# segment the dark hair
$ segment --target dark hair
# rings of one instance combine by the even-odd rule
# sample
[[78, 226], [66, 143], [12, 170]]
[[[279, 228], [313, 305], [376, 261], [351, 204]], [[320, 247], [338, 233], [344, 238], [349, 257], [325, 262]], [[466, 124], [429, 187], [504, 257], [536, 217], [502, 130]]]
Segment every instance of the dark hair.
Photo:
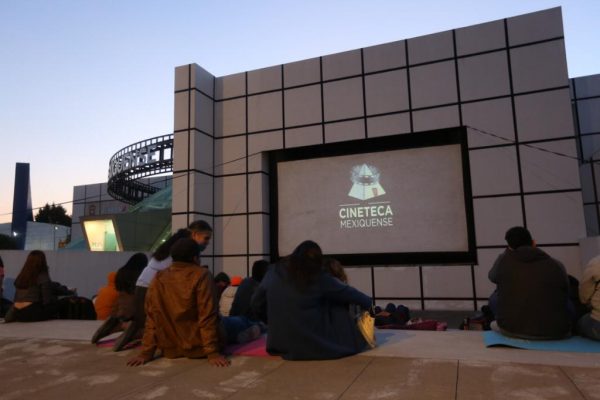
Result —
[[115, 286], [117, 291], [133, 294], [135, 290], [135, 284], [141, 273], [148, 263], [148, 257], [143, 253], [136, 253], [130, 257], [126, 264], [119, 269], [115, 278]]
[[341, 263], [337, 260], [331, 257], [325, 257], [323, 260], [323, 264], [325, 271], [329, 273], [334, 277], [345, 283], [348, 283], [348, 279], [344, 269]]
[[189, 231], [204, 232], [212, 232], [213, 230], [211, 226], [206, 221], [202, 220], [198, 220], [193, 222], [188, 226]]
[[253, 263], [252, 270], [252, 277], [255, 281], [260, 282], [261, 282], [265, 275], [268, 269], [269, 263], [265, 260], [258, 260]]
[[199, 248], [197, 243], [193, 239], [189, 238], [181, 238], [176, 241], [171, 248], [171, 256], [173, 261], [182, 262], [193, 263], [195, 257], [199, 256]]
[[529, 231], [523, 227], [517, 226], [511, 228], [507, 231], [505, 235], [505, 239], [511, 249], [517, 249], [523, 246], [533, 246], [533, 240], [531, 235]]
[[171, 249], [174, 243], [178, 240], [182, 238], [188, 238], [191, 236], [191, 232], [187, 229], [179, 229], [176, 233], [172, 235], [164, 242], [158, 247], [152, 255], [153, 258], [158, 261], [162, 261], [169, 257]]
[[23, 267], [15, 280], [14, 285], [17, 289], [26, 289], [37, 284], [39, 276], [43, 274], [48, 274], [48, 267], [45, 255], [41, 250], [33, 250], [28, 255]]
[[4, 267], [3, 261], [1, 257], [0, 258], [0, 267]]
[[318, 244], [309, 240], [301, 243], [288, 258], [288, 268], [292, 282], [300, 289], [306, 288], [322, 270], [322, 260], [323, 258], [322, 251]]
[[214, 278], [214, 282], [225, 282], [228, 286], [231, 282], [230, 277], [224, 272], [219, 272]]

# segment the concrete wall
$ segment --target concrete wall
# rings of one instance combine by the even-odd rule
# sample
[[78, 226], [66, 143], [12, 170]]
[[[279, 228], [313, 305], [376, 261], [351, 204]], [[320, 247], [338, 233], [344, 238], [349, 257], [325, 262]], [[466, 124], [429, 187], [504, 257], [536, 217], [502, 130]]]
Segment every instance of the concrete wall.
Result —
[[[77, 288], [78, 295], [90, 298], [97, 293], [98, 289], [107, 283], [107, 273], [118, 270], [135, 252], [100, 252], [78, 251], [45, 251], [51, 279], [72, 288]], [[14, 294], [14, 288], [12, 284], [19, 273], [30, 251], [0, 250], [0, 256], [3, 260], [5, 266], [4, 297], [12, 301]]]
[[347, 269], [352, 284], [376, 298], [378, 303], [403, 303], [412, 308], [443, 309], [471, 309], [482, 306], [493, 288], [486, 276], [493, 262], [504, 247], [503, 233], [513, 225], [526, 225], [544, 250], [563, 261], [570, 273], [578, 277], [581, 271], [578, 241], [586, 235], [578, 164], [577, 149], [571, 108], [561, 13], [560, 7], [549, 10], [429, 35], [217, 78], [196, 64], [175, 68], [175, 125], [173, 197], [173, 229], [179, 228], [196, 219], [205, 219], [215, 226], [214, 242], [204, 258], [213, 270], [246, 276], [254, 259], [269, 257], [269, 235], [268, 172], [262, 151], [422, 131], [462, 125], [469, 126], [469, 150], [479, 265], [455, 266], [368, 266]]

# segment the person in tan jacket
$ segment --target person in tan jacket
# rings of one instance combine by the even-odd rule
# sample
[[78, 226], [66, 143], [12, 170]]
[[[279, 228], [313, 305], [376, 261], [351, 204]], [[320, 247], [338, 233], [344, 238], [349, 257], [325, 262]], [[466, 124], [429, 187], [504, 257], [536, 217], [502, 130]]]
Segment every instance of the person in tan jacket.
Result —
[[582, 304], [591, 307], [591, 312], [581, 317], [577, 324], [578, 332], [583, 336], [596, 340], [600, 340], [600, 255], [590, 261], [584, 270], [582, 280], [579, 287], [579, 296]]
[[141, 353], [127, 362], [128, 366], [138, 366], [152, 360], [157, 349], [161, 351], [165, 358], [208, 358], [208, 362], [214, 366], [228, 366], [229, 362], [221, 353], [223, 342], [219, 327], [218, 304], [216, 291], [212, 276], [206, 268], [202, 268], [199, 263], [199, 247], [193, 239], [185, 238], [177, 241], [171, 249], [172, 263], [170, 267], [157, 273], [148, 289], [145, 302], [146, 321]]

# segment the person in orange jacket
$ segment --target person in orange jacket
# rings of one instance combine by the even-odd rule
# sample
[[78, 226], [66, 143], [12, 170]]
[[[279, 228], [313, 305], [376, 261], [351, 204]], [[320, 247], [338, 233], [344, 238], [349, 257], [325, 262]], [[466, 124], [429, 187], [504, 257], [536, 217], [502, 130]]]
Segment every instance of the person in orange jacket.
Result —
[[116, 289], [115, 282], [116, 276], [117, 274], [115, 270], [107, 275], [108, 281], [107, 285], [100, 289], [96, 298], [94, 305], [98, 320], [106, 320], [110, 316], [112, 311], [115, 309], [118, 297], [118, 293]]

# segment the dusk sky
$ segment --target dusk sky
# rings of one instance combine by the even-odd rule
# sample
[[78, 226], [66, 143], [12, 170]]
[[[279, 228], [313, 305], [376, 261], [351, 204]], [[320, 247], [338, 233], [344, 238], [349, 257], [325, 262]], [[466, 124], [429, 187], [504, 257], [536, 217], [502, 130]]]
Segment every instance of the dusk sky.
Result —
[[[600, 73], [600, 0], [553, 1], [549, 0], [362, 1], [348, 0], [341, 1], [313, 0], [291, 1], [71, 1], [57, 0], [47, 1], [0, 0], [0, 222], [11, 221], [15, 162], [31, 163], [33, 207], [72, 201], [73, 186], [107, 181], [109, 158], [121, 148], [140, 140], [173, 132], [173, 95], [174, 67], [195, 62], [215, 75], [219, 76], [447, 30], [562, 5], [569, 76], [575, 77]], [[70, 213], [72, 205], [64, 204]]]

